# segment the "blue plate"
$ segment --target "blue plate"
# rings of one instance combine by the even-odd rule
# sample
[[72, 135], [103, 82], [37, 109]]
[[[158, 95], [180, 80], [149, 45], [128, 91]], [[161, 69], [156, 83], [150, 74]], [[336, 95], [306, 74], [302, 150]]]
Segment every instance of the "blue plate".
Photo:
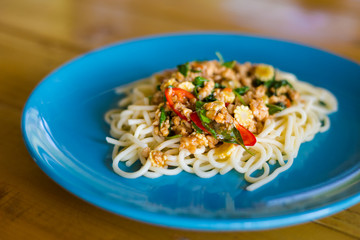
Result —
[[[32, 93], [25, 106], [22, 118], [22, 132], [29, 152], [41, 169], [60, 185], [74, 194], [99, 207], [130, 218], [158, 225], [180, 228], [203, 230], [249, 230], [266, 229], [297, 224], [332, 214], [358, 203], [360, 199], [360, 129], [359, 118], [360, 66], [356, 63], [323, 51], [294, 43], [258, 37], [219, 33], [203, 33], [160, 36], [132, 40], [112, 45], [86, 54], [60, 67], [43, 80]], [[282, 173], [272, 182], [252, 192], [244, 191], [246, 184], [241, 175], [233, 171], [225, 175], [205, 179], [186, 173], [152, 179], [143, 177], [136, 179], [125, 179], [115, 174], [111, 167], [111, 146], [104, 141], [110, 130], [103, 118], [105, 112], [116, 105], [119, 98], [114, 91], [115, 87], [149, 76], [155, 72], [174, 67], [178, 64], [193, 60], [214, 59], [217, 50], [228, 60], [259, 62], [271, 64], [282, 70], [296, 74], [300, 79], [325, 88], [334, 93], [339, 102], [339, 111], [331, 115], [331, 127], [329, 131], [317, 134], [314, 140], [301, 146], [299, 155], [290, 169]]]

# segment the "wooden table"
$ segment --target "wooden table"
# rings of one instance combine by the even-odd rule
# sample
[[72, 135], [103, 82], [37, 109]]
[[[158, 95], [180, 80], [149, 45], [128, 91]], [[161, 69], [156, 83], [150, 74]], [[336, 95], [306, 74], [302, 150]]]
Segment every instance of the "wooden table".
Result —
[[0, 137], [0, 239], [174, 239], [178, 240], [193, 239], [360, 239], [360, 204], [329, 217], [293, 227], [256, 232], [208, 233], [168, 229], [141, 223], [109, 213], [84, 202], [61, 188], [45, 175], [30, 157], [24, 145], [20, 130], [20, 120], [22, 109], [27, 98], [36, 85], [43, 77], [60, 64], [82, 53], [102, 45], [129, 38], [159, 33], [185, 31], [210, 30], [232, 31], [276, 37], [307, 44], [326, 49], [360, 62], [360, 2], [356, 0], [291, 0], [287, 1], [277, 0], [197, 0], [150, 0], [77, 0], [0, 0]]

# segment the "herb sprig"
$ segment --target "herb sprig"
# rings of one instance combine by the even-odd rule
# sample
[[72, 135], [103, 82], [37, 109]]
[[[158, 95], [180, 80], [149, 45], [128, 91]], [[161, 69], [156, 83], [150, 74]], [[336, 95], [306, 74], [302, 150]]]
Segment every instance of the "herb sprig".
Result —
[[183, 64], [177, 66], [178, 71], [185, 77], [187, 77], [188, 73], [190, 69], [190, 65], [187, 61], [187, 63]]
[[246, 104], [242, 97], [249, 89], [249, 87], [248, 86], [244, 86], [244, 87], [234, 89], [233, 91], [243, 105], [247, 105]]
[[215, 52], [215, 53], [219, 60], [219, 62], [221, 65], [231, 69], [235, 66], [236, 62], [235, 60], [225, 62], [223, 57], [221, 53], [219, 52]]
[[287, 107], [281, 102], [280, 102], [276, 104], [266, 104], [266, 106], [267, 106], [269, 110], [268, 110], [270, 115], [272, 115], [285, 109]]
[[161, 108], [160, 106], [160, 111], [161, 111], [160, 115], [159, 124], [159, 128], [161, 128], [162, 123], [165, 122], [165, 121], [167, 117], [167, 115], [163, 106]]

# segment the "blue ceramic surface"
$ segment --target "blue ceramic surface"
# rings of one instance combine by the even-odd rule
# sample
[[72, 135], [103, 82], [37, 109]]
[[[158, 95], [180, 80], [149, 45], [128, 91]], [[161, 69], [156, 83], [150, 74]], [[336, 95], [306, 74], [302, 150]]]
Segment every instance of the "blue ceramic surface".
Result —
[[[53, 72], [41, 82], [28, 99], [22, 116], [22, 129], [25, 142], [31, 155], [44, 172], [60, 185], [74, 194], [99, 207], [130, 218], [158, 225], [180, 228], [203, 230], [258, 230], [293, 225], [329, 215], [360, 202], [360, 126], [359, 121], [360, 65], [326, 52], [302, 45], [266, 38], [220, 33], [202, 33], [158, 36], [119, 43], [86, 54], [66, 64]], [[313, 141], [302, 145], [298, 156], [289, 170], [280, 174], [274, 181], [253, 192], [244, 191], [246, 184], [241, 175], [233, 171], [225, 175], [205, 179], [186, 173], [175, 176], [164, 176], [157, 179], [140, 178], [136, 179], [125, 179], [115, 174], [111, 167], [111, 146], [104, 141], [110, 130], [103, 118], [105, 112], [116, 105], [119, 98], [114, 92], [115, 87], [149, 76], [155, 72], [174, 67], [178, 64], [193, 60], [214, 59], [217, 50], [228, 60], [268, 63], [282, 70], [296, 74], [300, 79], [328, 89], [335, 94], [339, 102], [339, 111], [331, 115], [331, 129], [327, 132], [318, 134]]]

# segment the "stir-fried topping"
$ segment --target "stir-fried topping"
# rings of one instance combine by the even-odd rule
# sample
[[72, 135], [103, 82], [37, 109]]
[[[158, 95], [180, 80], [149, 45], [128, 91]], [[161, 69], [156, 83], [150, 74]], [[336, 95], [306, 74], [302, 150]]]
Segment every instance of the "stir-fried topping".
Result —
[[180, 149], [186, 149], [193, 153], [201, 146], [212, 148], [224, 146], [220, 149], [232, 149], [228, 144], [238, 144], [244, 147], [247, 152], [246, 146], [253, 146], [256, 142], [255, 135], [261, 132], [265, 122], [268, 118], [290, 106], [299, 99], [299, 94], [287, 80], [277, 79], [275, 70], [272, 66], [264, 64], [253, 64], [248, 63], [240, 64], [235, 61], [225, 62], [219, 54], [220, 61], [195, 61], [179, 65], [176, 70], [170, 70], [156, 76], [157, 82], [157, 91], [151, 99], [152, 104], [159, 105], [154, 118], [155, 133], [168, 139], [180, 137]]

